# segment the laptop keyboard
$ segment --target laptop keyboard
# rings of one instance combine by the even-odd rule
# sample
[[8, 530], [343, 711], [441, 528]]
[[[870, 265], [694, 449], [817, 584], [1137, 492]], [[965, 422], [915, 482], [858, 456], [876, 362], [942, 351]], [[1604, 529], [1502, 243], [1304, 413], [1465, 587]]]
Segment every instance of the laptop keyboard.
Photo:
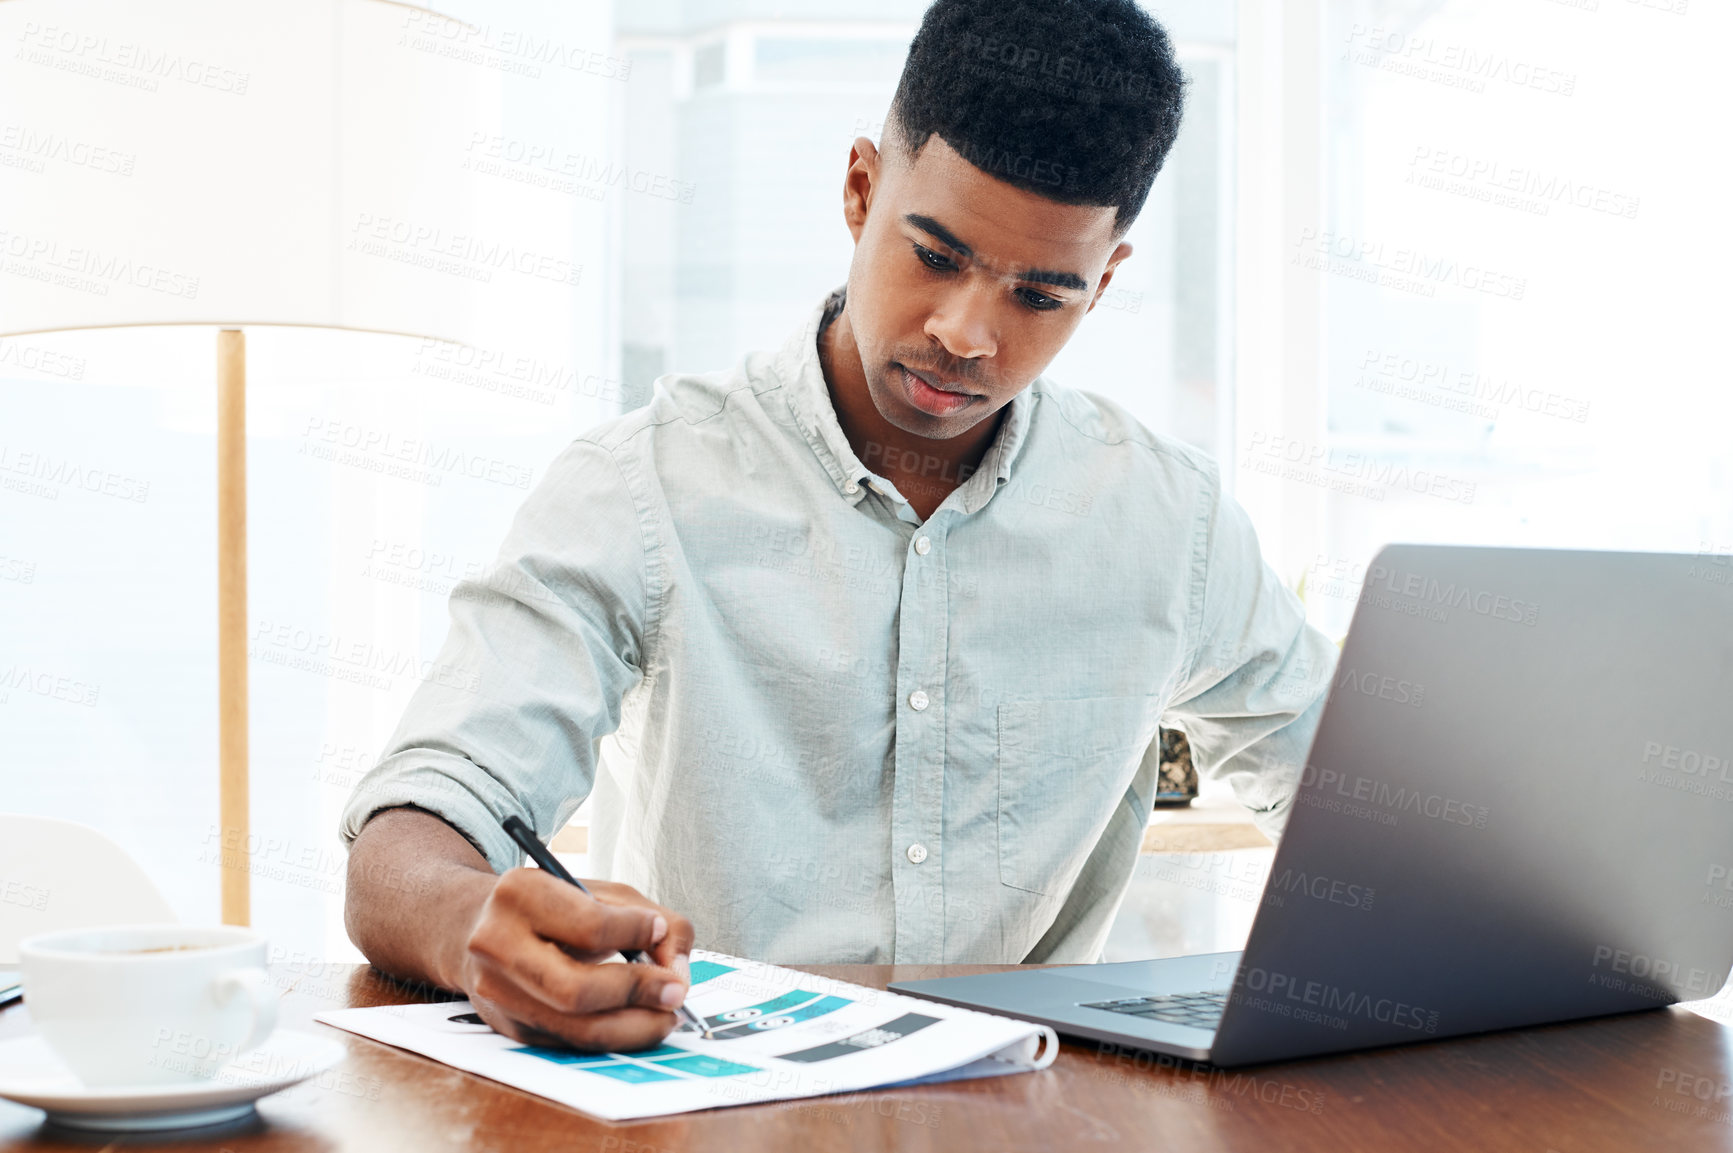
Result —
[[1213, 1031], [1219, 1024], [1225, 1007], [1227, 990], [1195, 993], [1122, 999], [1091, 1003], [1082, 1003], [1082, 1007], [1094, 1008], [1162, 1022]]

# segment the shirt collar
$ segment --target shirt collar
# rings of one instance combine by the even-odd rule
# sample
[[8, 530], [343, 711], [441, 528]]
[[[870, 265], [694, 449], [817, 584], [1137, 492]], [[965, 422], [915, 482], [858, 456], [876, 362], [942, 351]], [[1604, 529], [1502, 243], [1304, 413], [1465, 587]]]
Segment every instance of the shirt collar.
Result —
[[[838, 300], [844, 289], [838, 287], [812, 308], [804, 325], [790, 336], [775, 357], [774, 365], [796, 424], [844, 499], [856, 504], [865, 494], [864, 480], [874, 474], [858, 459], [839, 424], [818, 356], [817, 339], [827, 307]], [[1000, 427], [978, 470], [995, 478], [992, 486], [964, 483], [964, 510], [972, 514], [981, 508], [999, 486], [1010, 480], [1012, 466], [1025, 443], [1039, 384], [1039, 380], [1017, 394], [1008, 405]]]

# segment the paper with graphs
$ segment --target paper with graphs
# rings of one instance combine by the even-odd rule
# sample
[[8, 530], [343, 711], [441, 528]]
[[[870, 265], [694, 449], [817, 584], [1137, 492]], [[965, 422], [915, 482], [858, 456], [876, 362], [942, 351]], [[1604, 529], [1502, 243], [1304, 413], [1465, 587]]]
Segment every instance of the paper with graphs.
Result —
[[686, 1002], [712, 1032], [708, 1040], [684, 1024], [657, 1048], [633, 1053], [592, 1054], [524, 1045], [494, 1032], [473, 1013], [468, 1001], [338, 1010], [317, 1015], [317, 1020], [545, 1097], [607, 1120], [623, 1120], [734, 1105], [809, 1097], [904, 1084], [999, 1075], [1047, 1068], [1057, 1054], [1057, 1036], [1047, 1027], [804, 974], [789, 969], [696, 949], [691, 960], [693, 984]]

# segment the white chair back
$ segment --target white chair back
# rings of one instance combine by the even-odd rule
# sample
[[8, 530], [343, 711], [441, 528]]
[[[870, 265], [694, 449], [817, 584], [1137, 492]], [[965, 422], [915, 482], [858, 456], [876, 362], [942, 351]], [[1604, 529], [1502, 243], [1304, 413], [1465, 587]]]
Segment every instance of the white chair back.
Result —
[[153, 882], [123, 849], [97, 830], [71, 821], [0, 813], [0, 967], [16, 965], [18, 942], [37, 933], [106, 924], [172, 922], [178, 919]]

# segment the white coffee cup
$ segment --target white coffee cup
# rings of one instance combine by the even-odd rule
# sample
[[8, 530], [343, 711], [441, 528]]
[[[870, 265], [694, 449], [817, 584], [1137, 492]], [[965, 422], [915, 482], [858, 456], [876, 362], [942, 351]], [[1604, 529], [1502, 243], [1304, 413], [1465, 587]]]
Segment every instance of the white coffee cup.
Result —
[[267, 982], [265, 940], [248, 929], [229, 926], [197, 927], [159, 924], [115, 926], [53, 932], [26, 938], [18, 947], [28, 1013], [47, 1044], [88, 1087], [161, 1085], [211, 1080], [225, 1064], [264, 1041], [275, 1025], [276, 993]]

